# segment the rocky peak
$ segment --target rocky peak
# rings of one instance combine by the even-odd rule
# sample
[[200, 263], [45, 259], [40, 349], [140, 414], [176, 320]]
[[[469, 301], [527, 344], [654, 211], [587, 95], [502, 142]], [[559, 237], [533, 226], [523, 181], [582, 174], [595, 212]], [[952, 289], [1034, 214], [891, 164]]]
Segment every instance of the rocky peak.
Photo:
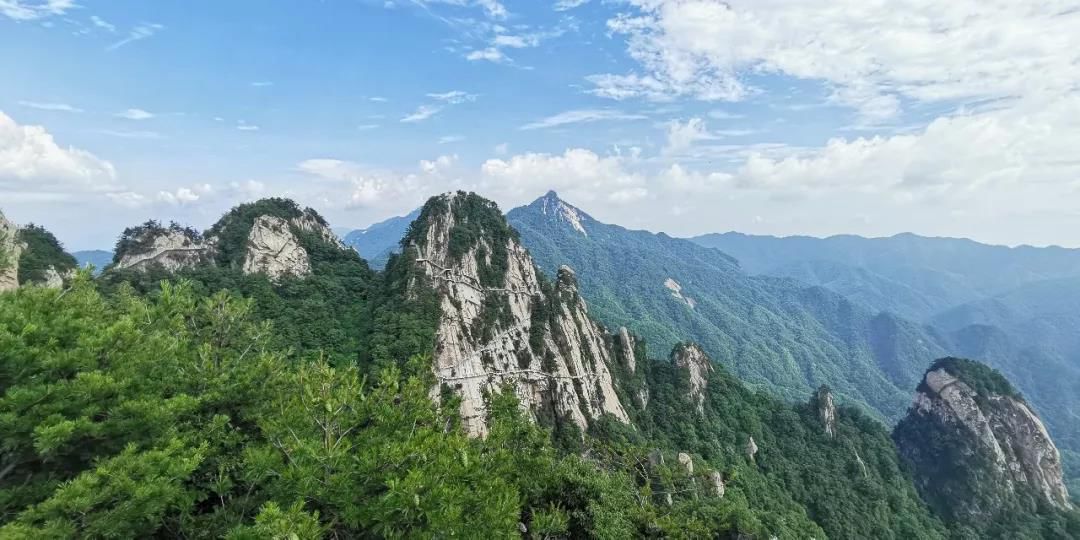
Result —
[[[569, 267], [560, 269], [553, 287], [542, 282], [532, 260], [495, 204], [476, 195], [459, 192], [433, 197], [424, 207], [405, 240], [406, 253], [439, 296], [440, 308], [433, 367], [439, 384], [453, 389], [461, 398], [460, 413], [468, 433], [481, 436], [487, 432], [484, 394], [511, 387], [525, 408], [535, 416], [564, 418], [584, 429], [593, 420], [607, 413], [626, 423], [629, 419], [617, 396], [609, 368], [613, 358], [600, 327], [589, 318], [587, 308], [577, 292], [577, 280]], [[410, 288], [422, 286], [415, 278]]]
[[552, 221], [569, 227], [583, 235], [588, 236], [586, 224], [593, 220], [590, 216], [579, 209], [561, 199], [555, 191], [550, 191], [532, 204], [535, 209]]
[[700, 346], [693, 343], [677, 345], [672, 353], [672, 362], [678, 368], [687, 372], [689, 377], [689, 398], [695, 405], [700, 414], [704, 414], [704, 404], [709, 375], [713, 370], [712, 362]]
[[825, 434], [831, 437], [835, 437], [836, 412], [836, 408], [833, 396], [828, 386], [822, 385], [815, 394], [815, 404], [817, 408], [819, 418], [823, 425]]
[[302, 209], [292, 200], [272, 198], [239, 205], [228, 212], [203, 235], [192, 228], [171, 224], [165, 227], [154, 221], [126, 230], [118, 243], [115, 257], [116, 267], [143, 270], [159, 265], [168, 271], [173, 272], [212, 263], [239, 269], [246, 274], [261, 273], [276, 281], [286, 276], [308, 276], [312, 270], [309, 250], [313, 243], [326, 243], [338, 249], [347, 249], [318, 213], [311, 209]]
[[248, 236], [242, 269], [245, 274], [264, 273], [274, 282], [286, 276], [307, 276], [312, 272], [308, 254], [290, 227], [297, 218], [288, 221], [276, 216], [264, 215], [255, 218]]
[[157, 265], [171, 272], [191, 268], [211, 260], [214, 252], [214, 242], [205, 240], [195, 229], [173, 223], [166, 227], [155, 221], [148, 221], [142, 225], [125, 229], [117, 246], [114, 257], [115, 268], [122, 269], [145, 270]]
[[1018, 498], [1031, 497], [1055, 508], [1070, 508], [1069, 496], [1063, 481], [1061, 457], [1043, 423], [1005, 378], [995, 371], [976, 362], [946, 357], [934, 363], [926, 373], [907, 416], [898, 424], [893, 435], [902, 456], [910, 465], [918, 487], [927, 501], [946, 515], [963, 522], [977, 522], [991, 516]]
[[21, 244], [17, 238], [17, 227], [6, 219], [4, 215], [0, 212], [0, 293], [18, 288], [18, 262], [22, 248]]

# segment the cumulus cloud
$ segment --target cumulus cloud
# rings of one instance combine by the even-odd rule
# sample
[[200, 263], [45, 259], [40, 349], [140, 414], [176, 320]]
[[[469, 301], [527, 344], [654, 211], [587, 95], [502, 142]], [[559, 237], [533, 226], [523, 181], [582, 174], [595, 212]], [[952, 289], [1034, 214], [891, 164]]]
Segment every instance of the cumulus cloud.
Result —
[[581, 6], [589, 2], [589, 0], [558, 0], [554, 6], [554, 10], [559, 11], [565, 11], [573, 9]]
[[76, 6], [74, 0], [0, 0], [0, 13], [16, 21], [29, 21], [63, 14]]
[[21, 125], [4, 113], [0, 111], [0, 187], [13, 191], [76, 191], [103, 192], [115, 190], [116, 171], [111, 163], [81, 149], [60, 146], [42, 126]]
[[507, 57], [496, 47], [486, 47], [488, 48], [479, 49], [468, 52], [465, 57], [468, 61], [487, 61], [495, 63], [500, 63], [506, 61]]
[[631, 0], [638, 13], [614, 18], [608, 24], [611, 31], [626, 36], [629, 55], [640, 64], [641, 70], [624, 74], [599, 74], [591, 77], [596, 95], [619, 99], [634, 97], [658, 100], [684, 96], [705, 100], [740, 100], [755, 92], [744, 79], [752, 73], [778, 73], [798, 78], [822, 81], [834, 89], [833, 100], [854, 107], [871, 120], [889, 118], [899, 111], [901, 98], [923, 101], [994, 99], [1044, 92], [1073, 92], [1080, 73], [1080, 10], [1071, 2], [1012, 2], [1004, 0], [960, 0], [944, 4], [933, 0], [916, 0], [902, 3], [820, 0], [793, 2], [786, 0]]
[[635, 120], [642, 120], [648, 118], [644, 115], [628, 113], [613, 109], [580, 109], [562, 112], [524, 125], [519, 129], [528, 130], [550, 128], [564, 126], [570, 124], [588, 123], [602, 121]]
[[160, 191], [155, 199], [159, 202], [175, 206], [181, 206], [191, 204], [212, 193], [214, 188], [209, 184], [201, 184], [190, 187], [182, 187], [172, 191]]
[[567, 150], [562, 154], [529, 153], [514, 156], [508, 159], [489, 159], [481, 165], [482, 178], [478, 186], [482, 193], [491, 193], [493, 197], [516, 204], [523, 202], [549, 189], [556, 189], [580, 200], [589, 201], [600, 199], [615, 203], [625, 202], [646, 196], [645, 176], [628, 170], [636, 159], [635, 155], [628, 156], [618, 155], [601, 156], [589, 150], [577, 148]]

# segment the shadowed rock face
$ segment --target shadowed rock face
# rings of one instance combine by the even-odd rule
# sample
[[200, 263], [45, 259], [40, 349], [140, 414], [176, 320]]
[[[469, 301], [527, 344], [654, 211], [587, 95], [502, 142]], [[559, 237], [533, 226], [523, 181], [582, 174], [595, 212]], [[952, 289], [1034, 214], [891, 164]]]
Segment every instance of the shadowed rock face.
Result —
[[567, 266], [559, 270], [555, 285], [544, 287], [533, 262], [494, 205], [474, 195], [459, 193], [434, 197], [419, 219], [424, 221], [407, 243], [415, 252], [415, 263], [440, 297], [441, 314], [438, 325], [433, 368], [439, 383], [453, 389], [461, 398], [460, 414], [469, 434], [482, 437], [487, 432], [484, 394], [510, 386], [526, 409], [536, 416], [547, 414], [570, 420], [584, 430], [591, 421], [607, 413], [626, 423], [629, 419], [617, 396], [610, 370], [614, 356], [606, 344], [604, 331], [589, 318], [587, 308], [578, 293], [575, 275]]
[[816, 401], [818, 409], [818, 414], [824, 428], [824, 432], [830, 437], [835, 437], [836, 421], [836, 408], [834, 399], [830, 390], [826, 386], [821, 386], [816, 393]]
[[17, 238], [17, 227], [9, 221], [0, 212], [0, 293], [18, 288], [18, 261], [22, 248]]
[[[973, 522], [990, 517], [1017, 498], [1031, 498], [1059, 509], [1071, 508], [1068, 492], [1063, 481], [1061, 457], [1042, 422], [1023, 400], [1004, 382], [1006, 390], [990, 390], [986, 383], [974, 382], [970, 371], [966, 372], [945, 361], [939, 361], [925, 375], [907, 417], [898, 425], [894, 434], [901, 456], [911, 465], [917, 486], [929, 503], [944, 515], [963, 522]], [[975, 366], [990, 373], [988, 368], [968, 361], [958, 366]]]

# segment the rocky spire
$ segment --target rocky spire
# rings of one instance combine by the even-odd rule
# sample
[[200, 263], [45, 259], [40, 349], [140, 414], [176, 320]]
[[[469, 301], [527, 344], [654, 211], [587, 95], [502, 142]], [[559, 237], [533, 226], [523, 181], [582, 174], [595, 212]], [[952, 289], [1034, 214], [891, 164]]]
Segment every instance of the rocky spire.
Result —
[[836, 422], [836, 408], [833, 396], [830, 389], [826, 385], [822, 385], [817, 391], [815, 395], [815, 400], [818, 412], [819, 419], [821, 420], [825, 434], [831, 437], [835, 437], [836, 430], [835, 426]]
[[[405, 243], [408, 255], [439, 296], [440, 310], [433, 367], [439, 384], [448, 386], [461, 396], [460, 412], [468, 433], [481, 436], [486, 433], [486, 408], [484, 393], [499, 391], [507, 384], [515, 391], [525, 409], [538, 416], [547, 411], [583, 427], [606, 413], [626, 423], [628, 417], [618, 398], [609, 368], [615, 355], [608, 348], [602, 329], [590, 319], [585, 303], [578, 294], [576, 277], [568, 266], [560, 269], [553, 287], [542, 283], [532, 260], [494, 204], [473, 194], [459, 192], [436, 197], [427, 202]], [[410, 288], [424, 285], [415, 281]]]
[[694, 404], [700, 414], [704, 414], [705, 393], [707, 388], [709, 375], [713, 370], [711, 361], [699, 345], [692, 343], [677, 345], [672, 352], [672, 362], [678, 368], [686, 371], [689, 377], [689, 393], [688, 397]]
[[1071, 504], [1062, 476], [1061, 457], [1042, 422], [1004, 377], [987, 367], [968, 360], [946, 358], [936, 362], [926, 373], [907, 416], [897, 426], [893, 435], [901, 455], [911, 466], [917, 486], [927, 502], [944, 514], [960, 521], [977, 522], [993, 515], [1017, 496], [1032, 497], [1052, 507], [1070, 508]]

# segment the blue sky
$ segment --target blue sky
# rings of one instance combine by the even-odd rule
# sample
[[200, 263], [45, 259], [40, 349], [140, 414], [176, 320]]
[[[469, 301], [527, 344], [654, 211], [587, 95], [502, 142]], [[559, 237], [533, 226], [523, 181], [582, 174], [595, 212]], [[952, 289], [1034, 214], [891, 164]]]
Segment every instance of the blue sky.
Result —
[[473, 189], [510, 208], [554, 189], [601, 220], [677, 234], [733, 230], [774, 234], [892, 234], [900, 232], [972, 237], [990, 242], [1077, 245], [1078, 162], [1073, 156], [1079, 134], [1077, 11], [1066, 2], [957, 2], [945, 9], [937, 2], [914, 0], [901, 7], [861, 2], [665, 0], [522, 2], [488, 0], [300, 1], [267, 2], [0, 0], [0, 208], [16, 221], [44, 223], [73, 249], [110, 246], [122, 228], [151, 217], [207, 226], [232, 204], [261, 196], [285, 195], [321, 210], [336, 227], [357, 227], [410, 211], [430, 195], [451, 189]]

